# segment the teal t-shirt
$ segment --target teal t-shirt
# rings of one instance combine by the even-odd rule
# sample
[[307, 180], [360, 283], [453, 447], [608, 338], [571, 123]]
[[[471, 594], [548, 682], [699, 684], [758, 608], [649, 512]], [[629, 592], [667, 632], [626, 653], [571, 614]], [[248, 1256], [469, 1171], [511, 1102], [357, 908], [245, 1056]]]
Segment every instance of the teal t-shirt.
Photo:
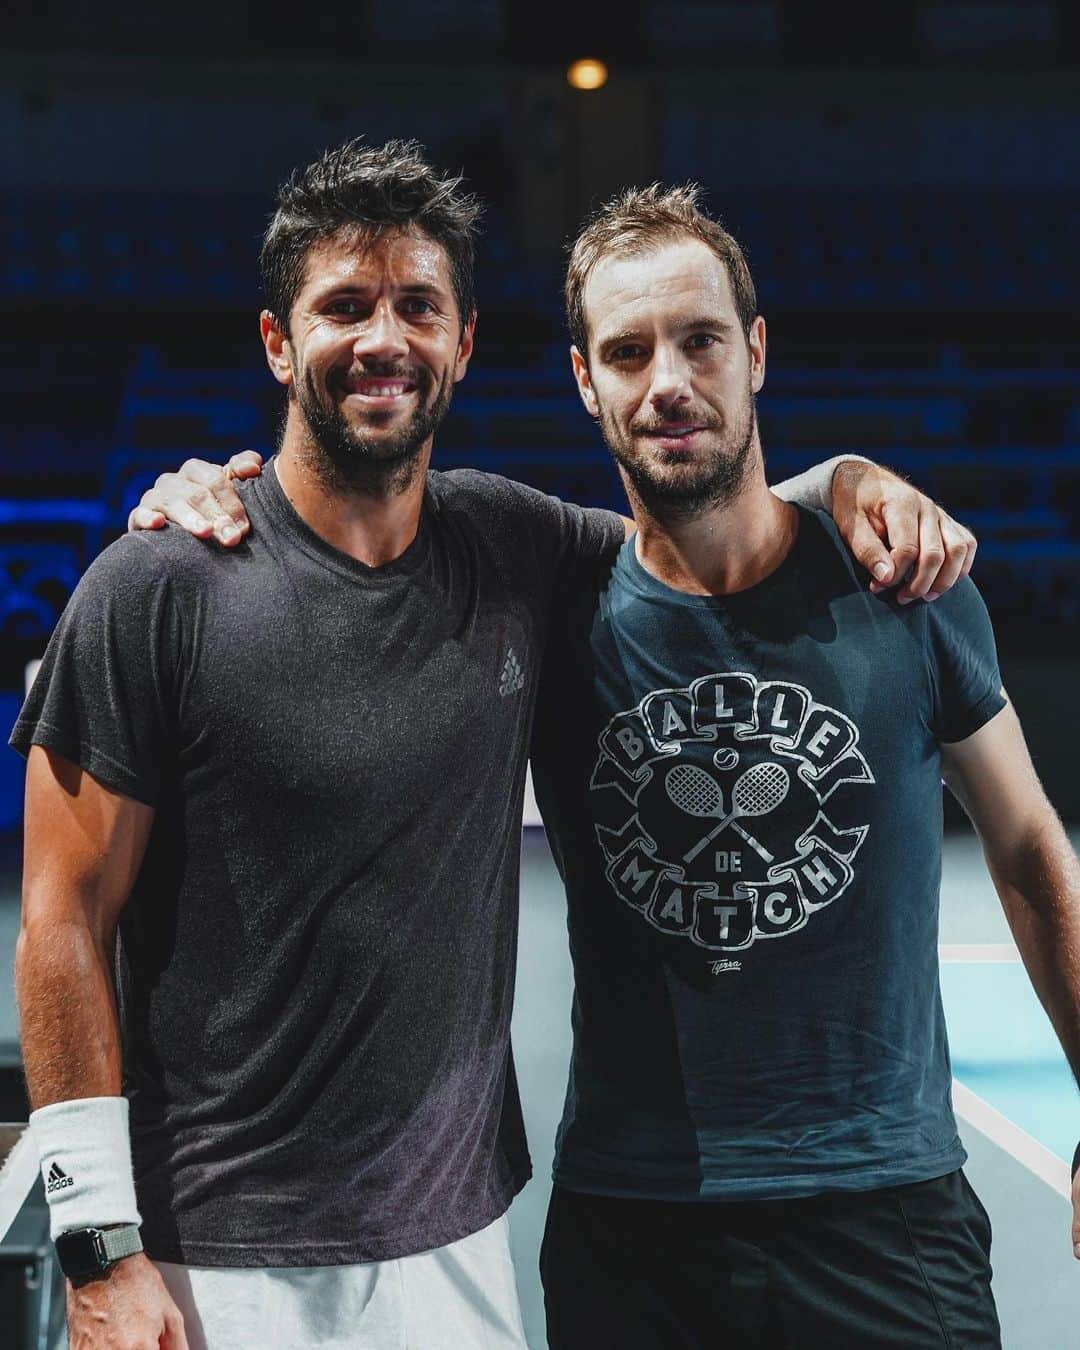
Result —
[[827, 517], [801, 509], [797, 544], [775, 573], [745, 592], [720, 598], [689, 596], [659, 583], [639, 564], [632, 539], [569, 599], [549, 643], [532, 754], [537, 794], [567, 891], [575, 978], [573, 1060], [554, 1168], [557, 1182], [580, 1191], [674, 1199], [782, 1198], [919, 1181], [951, 1171], [965, 1160], [950, 1104], [950, 1066], [938, 981], [937, 944], [942, 831], [940, 744], [968, 737], [1003, 707], [992, 629], [974, 584], [963, 581], [931, 606], [875, 597]]

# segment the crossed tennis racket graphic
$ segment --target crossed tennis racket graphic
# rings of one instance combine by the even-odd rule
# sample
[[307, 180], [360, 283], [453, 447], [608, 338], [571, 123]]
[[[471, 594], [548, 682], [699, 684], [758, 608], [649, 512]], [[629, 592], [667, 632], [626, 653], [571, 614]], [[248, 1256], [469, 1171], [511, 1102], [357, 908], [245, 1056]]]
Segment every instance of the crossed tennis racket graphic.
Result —
[[730, 810], [725, 810], [722, 789], [713, 777], [701, 767], [683, 763], [675, 766], [667, 773], [664, 785], [669, 801], [689, 816], [718, 821], [682, 858], [689, 864], [723, 830], [729, 826], [768, 864], [776, 859], [739, 821], [769, 814], [784, 801], [789, 791], [790, 779], [788, 772], [780, 763], [768, 761], [754, 765], [743, 772], [732, 786]]

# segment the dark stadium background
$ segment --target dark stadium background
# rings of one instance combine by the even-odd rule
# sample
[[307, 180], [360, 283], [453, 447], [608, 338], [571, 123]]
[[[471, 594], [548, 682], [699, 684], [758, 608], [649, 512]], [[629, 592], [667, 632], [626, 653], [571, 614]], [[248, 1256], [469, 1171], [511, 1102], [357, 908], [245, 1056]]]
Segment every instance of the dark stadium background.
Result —
[[[616, 6], [476, 0], [358, 0], [347, 7], [221, 0], [211, 7], [37, 0], [5, 15], [0, 70], [0, 713], [5, 738], [22, 700], [27, 664], [40, 655], [69, 593], [93, 556], [123, 529], [130, 506], [163, 467], [272, 445], [282, 399], [258, 344], [256, 250], [277, 183], [294, 167], [348, 136], [417, 138], [442, 167], [462, 170], [488, 206], [478, 271], [480, 315], [476, 356], [436, 442], [435, 468], [469, 464], [508, 474], [584, 503], [623, 505], [617, 478], [571, 384], [559, 288], [565, 247], [590, 204], [626, 184], [695, 179], [747, 251], [769, 327], [769, 376], [759, 406], [769, 471], [774, 480], [845, 449], [883, 460], [946, 503], [981, 539], [975, 574], [996, 622], [1005, 682], [1020, 710], [1042, 779], [1065, 818], [1080, 823], [1077, 631], [1080, 614], [1080, 179], [1080, 8], [1068, 0], [917, 0], [855, 5], [826, 0], [653, 0]], [[40, 1345], [30, 1324], [47, 1326], [48, 1247], [41, 1242], [28, 1266], [0, 1266], [0, 1344]], [[0, 884], [5, 952], [16, 929], [23, 765], [11, 750], [0, 755]], [[0, 1119], [25, 1119], [16, 1041], [0, 1038]], [[1045, 1298], [1007, 1247], [1010, 1316], [1032, 1318]], [[590, 93], [568, 87], [566, 66], [583, 56], [608, 63], [608, 84]], [[996, 1160], [981, 1167], [1006, 1198], [1018, 1189]], [[547, 1050], [550, 1075], [556, 1100], [565, 1059]], [[539, 1325], [536, 1290], [525, 1312]]]

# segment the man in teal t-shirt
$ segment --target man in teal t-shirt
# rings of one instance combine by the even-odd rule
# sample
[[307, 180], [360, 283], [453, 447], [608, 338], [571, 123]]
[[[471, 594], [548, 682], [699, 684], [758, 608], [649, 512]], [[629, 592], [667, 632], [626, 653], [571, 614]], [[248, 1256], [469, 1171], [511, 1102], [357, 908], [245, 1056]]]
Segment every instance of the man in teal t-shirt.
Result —
[[1080, 868], [1033, 772], [1018, 722], [1001, 688], [990, 621], [969, 579], [928, 606], [872, 596], [828, 517], [782, 502], [767, 489], [753, 401], [765, 374], [765, 329], [739, 245], [696, 207], [694, 190], [650, 188], [609, 202], [575, 242], [566, 289], [579, 391], [617, 460], [639, 531], [567, 598], [550, 639], [531, 752], [538, 799], [567, 891], [575, 981], [573, 1058], [542, 1260], [551, 1350], [729, 1346], [995, 1346], [1001, 1342], [990, 1284], [988, 1219], [959, 1169], [965, 1158], [951, 1109], [949, 1059], [938, 984], [937, 944], [943, 775], [972, 817], [1022, 952], [1075, 1070], [1080, 1064], [1080, 985], [1068, 954], [1080, 941]]

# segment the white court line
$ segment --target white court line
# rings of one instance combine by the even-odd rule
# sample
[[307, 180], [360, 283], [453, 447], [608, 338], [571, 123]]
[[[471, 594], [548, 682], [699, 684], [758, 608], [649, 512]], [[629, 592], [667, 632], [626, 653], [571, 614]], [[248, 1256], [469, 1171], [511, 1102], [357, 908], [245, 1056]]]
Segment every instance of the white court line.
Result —
[[1071, 1178], [1069, 1165], [980, 1097], [954, 1078], [952, 1088], [954, 1110], [960, 1117], [1021, 1164], [1065, 1199], [1071, 1200]]
[[1022, 960], [1015, 945], [1011, 943], [999, 944], [939, 944], [939, 959], [945, 963], [1002, 963], [1015, 964]]
[[[1068, 1164], [959, 1081], [953, 1078], [952, 1088], [954, 1109], [959, 1116], [1067, 1200], [1071, 1200], [1071, 1176]], [[1020, 963], [1021, 957], [1014, 944], [940, 944], [939, 957], [943, 963]]]
[[29, 1130], [25, 1129], [0, 1168], [0, 1241], [6, 1235], [10, 1226], [23, 1204], [39, 1172], [38, 1154]]

